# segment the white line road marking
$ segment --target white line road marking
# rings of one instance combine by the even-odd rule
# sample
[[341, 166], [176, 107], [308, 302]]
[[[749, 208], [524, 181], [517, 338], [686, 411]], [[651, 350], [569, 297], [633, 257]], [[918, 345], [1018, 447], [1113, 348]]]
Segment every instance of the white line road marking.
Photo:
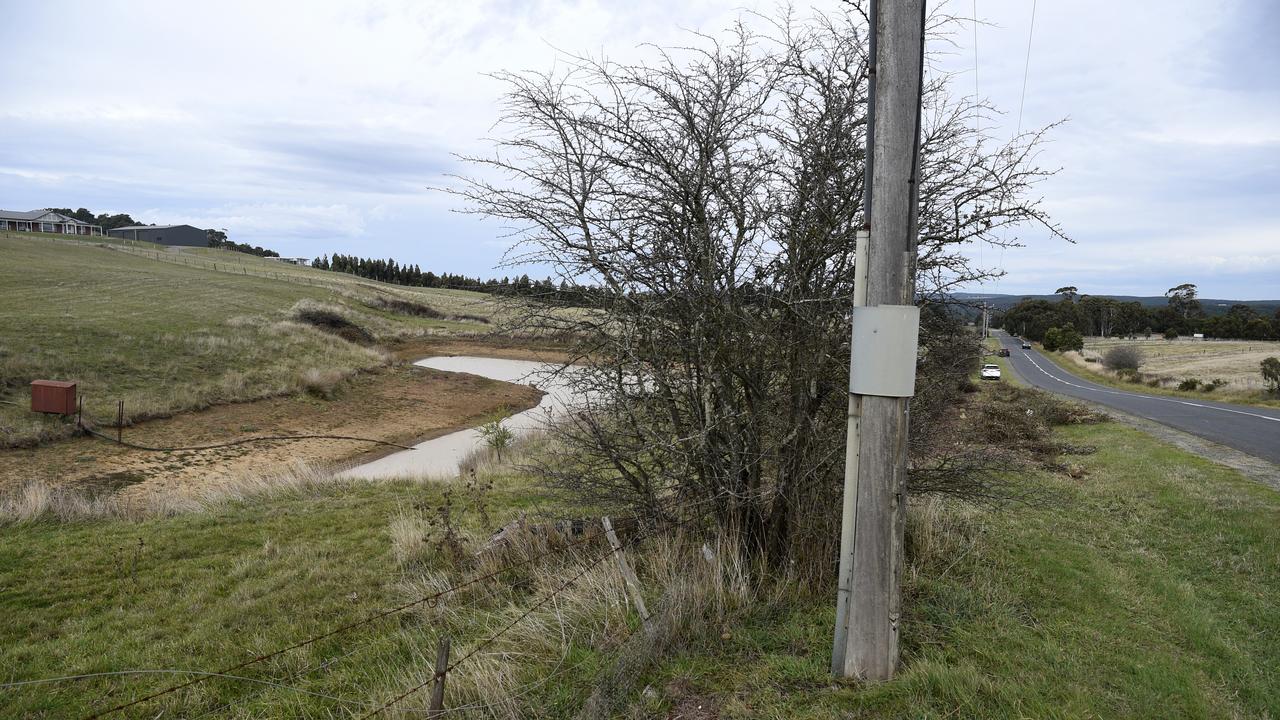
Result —
[[1280, 418], [1244, 411], [1225, 408], [1169, 398], [1085, 386], [1064, 380], [1048, 372], [1035, 361], [1027, 352], [1023, 351], [1024, 357], [1034, 365], [1041, 372], [1050, 378], [1058, 382], [1087, 391], [1132, 397], [1166, 402], [1248, 416], [1280, 423]]

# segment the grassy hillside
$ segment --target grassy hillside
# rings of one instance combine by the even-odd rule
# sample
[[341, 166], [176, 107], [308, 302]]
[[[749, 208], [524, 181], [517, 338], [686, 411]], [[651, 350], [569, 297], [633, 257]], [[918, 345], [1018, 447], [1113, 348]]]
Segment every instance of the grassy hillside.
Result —
[[[665, 660], [635, 672], [623, 699], [634, 717], [749, 718], [1278, 717], [1280, 708], [1280, 615], [1275, 612], [1280, 585], [1280, 494], [1121, 426], [1103, 424], [1060, 428], [1057, 439], [1097, 452], [1069, 456], [1073, 472], [1029, 471], [1021, 478], [1035, 502], [992, 507], [916, 499], [909, 510], [902, 673], [896, 681], [873, 687], [834, 682], [828, 673], [834, 592], [782, 583], [752, 595], [720, 546], [722, 576], [701, 586], [705, 601], [679, 607], [689, 617]], [[473, 538], [545, 500], [520, 474], [500, 465], [479, 478], [495, 485], [487, 495], [430, 483], [277, 483], [264, 491], [174, 515], [61, 522], [46, 517], [5, 527], [0, 543], [0, 611], [12, 620], [0, 628], [0, 675], [7, 682], [128, 669], [207, 670], [226, 667], [478, 574], [491, 567], [449, 552], [440, 517]], [[472, 705], [465, 717], [571, 717], [637, 625], [611, 564], [600, 565], [554, 605], [535, 605], [586, 560], [541, 562], [469, 589], [463, 596], [341, 634], [232, 674], [250, 680], [214, 679], [143, 706], [138, 717], [317, 717], [359, 715], [428, 678], [437, 635], [452, 634], [456, 659], [475, 649], [493, 630], [512, 624], [510, 632], [450, 674], [448, 706]], [[0, 717], [76, 717], [184, 680], [187, 676], [141, 674], [15, 687], [0, 693]], [[674, 549], [646, 546], [632, 555], [653, 609], [676, 580], [707, 566], [698, 539], [688, 546], [692, 562], [672, 568]], [[402, 707], [420, 712], [427, 693], [417, 693]]]
[[127, 418], [135, 420], [218, 404], [305, 391], [384, 364], [388, 356], [376, 346], [427, 334], [485, 333], [494, 310], [490, 297], [474, 293], [400, 288], [340, 274], [298, 267], [226, 251], [161, 248], [119, 241], [94, 243], [29, 234], [0, 233], [0, 446], [24, 444], [67, 433], [66, 422], [34, 416], [26, 411], [31, 379], [76, 380], [86, 398], [85, 412], [101, 420], [114, 419], [117, 399], [125, 400]]

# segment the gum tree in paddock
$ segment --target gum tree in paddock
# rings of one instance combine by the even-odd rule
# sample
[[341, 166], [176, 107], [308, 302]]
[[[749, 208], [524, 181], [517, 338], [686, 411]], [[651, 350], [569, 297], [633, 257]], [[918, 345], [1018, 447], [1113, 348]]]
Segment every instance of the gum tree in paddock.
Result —
[[[735, 529], [748, 547], [819, 577], [832, 573], [839, 533], [855, 234], [862, 225], [867, 76], [866, 18], [857, 6], [845, 14], [751, 20], [765, 32], [739, 25], [719, 36], [695, 35], [687, 48], [650, 48], [644, 62], [625, 64], [587, 57], [568, 57], [547, 73], [502, 73], [508, 87], [500, 140], [492, 157], [467, 158], [478, 167], [458, 190], [473, 212], [507, 221], [519, 241], [507, 260], [552, 267], [571, 306], [525, 305], [522, 326], [567, 337], [588, 370], [573, 377], [590, 406], [561, 427], [561, 453], [542, 468], [553, 485], [583, 500], [632, 507], [659, 517], [711, 508], [721, 525]], [[917, 283], [922, 311], [920, 375], [912, 408], [913, 488], [985, 496], [995, 492], [982, 469], [992, 459], [966, 457], [959, 443], [933, 442], [935, 421], [977, 361], [977, 343], [945, 301], [945, 291], [993, 275], [960, 254], [967, 243], [1017, 244], [1008, 228], [1030, 223], [1062, 236], [1030, 192], [1048, 173], [1033, 164], [1043, 129], [1002, 143], [976, 135], [973, 99], [949, 96], [946, 76], [928, 75], [922, 127]]]

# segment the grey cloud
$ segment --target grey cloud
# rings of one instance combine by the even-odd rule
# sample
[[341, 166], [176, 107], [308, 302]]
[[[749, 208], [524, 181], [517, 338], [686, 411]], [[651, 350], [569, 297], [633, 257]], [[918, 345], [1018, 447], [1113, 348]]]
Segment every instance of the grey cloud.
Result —
[[292, 181], [324, 186], [393, 194], [424, 192], [426, 187], [442, 175], [454, 170], [452, 158], [443, 150], [432, 146], [425, 140], [414, 142], [390, 131], [382, 138], [377, 131], [355, 130], [279, 123], [251, 126], [244, 131], [239, 140], [245, 147], [265, 155], [251, 162], [262, 172], [279, 175]]

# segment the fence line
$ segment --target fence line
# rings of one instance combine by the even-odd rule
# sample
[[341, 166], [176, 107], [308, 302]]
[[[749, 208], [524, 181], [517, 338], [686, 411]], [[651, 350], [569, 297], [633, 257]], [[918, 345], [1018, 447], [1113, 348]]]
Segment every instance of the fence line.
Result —
[[[463, 656], [450, 664], [442, 673], [434, 673], [427, 680], [404, 691], [373, 711], [361, 717], [360, 720], [367, 720], [387, 710], [448, 674], [497, 640], [582, 578], [590, 571], [619, 551], [628, 547], [635, 547], [645, 540], [656, 535], [656, 531], [648, 534], [640, 534], [615, 547], [611, 545], [608, 551], [602, 554], [586, 565], [578, 572], [498, 631], [487, 637]], [[708, 513], [688, 518], [675, 526], [680, 527], [704, 519]], [[635, 632], [633, 630], [627, 634], [627, 639]], [[647, 623], [646, 619], [641, 622], [640, 627]]]
[[[285, 647], [258, 656], [226, 668], [198, 676], [192, 679], [91, 714], [84, 720], [95, 720], [188, 687], [211, 677], [233, 677], [232, 673], [242, 669], [348, 631], [425, 604], [434, 607], [439, 598], [496, 577], [510, 570], [529, 565], [536, 561], [587, 543], [598, 538], [594, 536], [585, 536], [579, 539], [510, 564], [444, 589], [336, 628]], [[662, 528], [680, 527], [705, 518], [708, 512]], [[708, 503], [718, 500], [718, 496], [703, 500], [695, 505]], [[470, 657], [474, 652], [464, 657], [459, 663]], [[601, 557], [610, 557], [612, 550]]]
[[89, 715], [85, 720], [94, 720], [190, 686], [210, 677], [228, 675], [236, 671], [348, 631], [425, 604], [432, 606], [443, 596], [495, 577], [512, 569], [530, 564], [535, 561], [583, 543], [593, 538], [585, 537], [579, 540], [506, 566], [429, 595], [410, 601], [360, 620], [349, 623], [277, 650], [263, 654], [208, 675], [203, 675], [193, 679]]

